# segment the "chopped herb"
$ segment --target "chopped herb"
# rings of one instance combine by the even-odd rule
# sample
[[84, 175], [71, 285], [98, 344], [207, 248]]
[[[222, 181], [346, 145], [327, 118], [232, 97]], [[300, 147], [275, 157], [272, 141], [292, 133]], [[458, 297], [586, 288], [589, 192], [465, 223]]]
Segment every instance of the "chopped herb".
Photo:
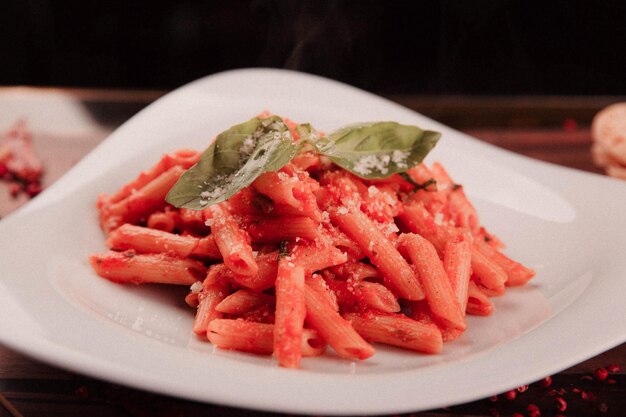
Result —
[[408, 182], [414, 186], [412, 191], [415, 192], [421, 189], [427, 191], [437, 191], [436, 183], [437, 185], [436, 179], [432, 178], [421, 184], [413, 180], [408, 173], [402, 171], [399, 175]]
[[288, 242], [286, 241], [282, 241], [280, 244], [279, 248], [279, 252], [278, 256], [279, 258], [287, 256], [291, 253], [290, 252], [287, 246]]

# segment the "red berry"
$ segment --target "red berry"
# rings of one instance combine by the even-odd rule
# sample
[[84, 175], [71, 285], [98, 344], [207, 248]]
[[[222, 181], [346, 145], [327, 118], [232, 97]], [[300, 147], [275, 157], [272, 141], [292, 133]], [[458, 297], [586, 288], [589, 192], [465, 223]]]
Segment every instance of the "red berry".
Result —
[[567, 408], [567, 403], [563, 398], [559, 397], [554, 400], [554, 407], [555, 411], [562, 412], [564, 412]]
[[612, 385], [616, 383], [616, 380], [611, 378], [612, 379], [607, 379], [607, 384]]
[[595, 394], [593, 392], [589, 391], [583, 391], [579, 394], [581, 394], [581, 398], [586, 401], [595, 401], [597, 398]]
[[517, 396], [517, 391], [515, 390], [511, 390], [504, 393], [505, 398], [510, 401], [515, 400]]
[[16, 198], [22, 190], [22, 185], [18, 183], [11, 183], [9, 186], [9, 190], [11, 197]]
[[529, 389], [529, 385], [523, 385], [519, 387], [518, 386], [517, 391], [520, 393], [522, 393], [528, 390]]
[[491, 408], [489, 411], [492, 417], [499, 417], [501, 416], [500, 412], [496, 409], [495, 408]]
[[532, 403], [527, 406], [527, 415], [530, 417], [540, 417], [541, 415], [541, 413], [539, 407]]
[[87, 387], [85, 386], [79, 386], [75, 391], [75, 395], [80, 398], [87, 398], [89, 395], [89, 391]]
[[5, 175], [9, 173], [9, 171], [7, 167], [4, 163], [0, 163], [0, 177], [4, 177]]
[[543, 387], [548, 387], [552, 385], [552, 377], [550, 376], [548, 376], [539, 381], [539, 385]]
[[606, 369], [610, 372], [614, 373], [617, 372], [621, 372], [622, 368], [619, 365], [615, 364], [610, 364], [612, 365], [608, 365]]
[[604, 368], [600, 367], [601, 368], [597, 368], [594, 372], [594, 377], [599, 381], [603, 381], [607, 379], [608, 375], [608, 370]]
[[26, 186], [26, 190], [27, 194], [31, 197], [33, 197], [40, 193], [42, 191], [42, 187], [39, 183], [35, 182], [31, 182]]
[[564, 131], [569, 132], [575, 131], [578, 127], [578, 124], [576, 120], [572, 118], [568, 118], [564, 120], [563, 121], [562, 126]]

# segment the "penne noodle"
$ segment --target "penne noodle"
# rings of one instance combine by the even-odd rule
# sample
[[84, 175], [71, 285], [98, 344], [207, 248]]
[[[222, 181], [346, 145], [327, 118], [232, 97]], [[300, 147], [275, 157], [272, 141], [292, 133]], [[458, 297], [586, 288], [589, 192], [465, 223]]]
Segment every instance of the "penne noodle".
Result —
[[227, 290], [225, 286], [218, 283], [214, 283], [212, 284], [205, 284], [204, 287], [198, 296], [198, 305], [193, 324], [193, 332], [199, 335], [206, 334], [209, 325], [213, 320], [221, 318], [223, 314], [215, 308], [225, 298]]
[[507, 276], [505, 284], [507, 286], [519, 286], [524, 284], [534, 277], [535, 273], [532, 269], [528, 268], [517, 262], [511, 259], [496, 249], [493, 248], [485, 242], [477, 242], [477, 247], [480, 252], [504, 270]]
[[212, 237], [201, 239], [166, 232], [156, 229], [129, 224], [125, 224], [111, 232], [107, 240], [107, 246], [111, 249], [119, 251], [133, 250], [137, 253], [162, 253], [181, 258], [195, 257], [199, 258], [220, 259], [221, 257]]
[[322, 276], [318, 274], [313, 274], [306, 279], [306, 284], [309, 290], [314, 291], [336, 311], [339, 311], [339, 307], [336, 296], [335, 292], [331, 291], [328, 285]]
[[298, 368], [302, 357], [301, 346], [305, 316], [306, 312], [304, 300], [304, 269], [291, 261], [290, 257], [280, 257], [278, 263], [278, 271], [275, 285], [276, 301], [274, 336], [274, 353], [280, 365], [289, 368]]
[[150, 214], [145, 225], [149, 228], [163, 231], [173, 233], [176, 227], [178, 220], [178, 213], [175, 211], [161, 211]]
[[165, 154], [158, 163], [146, 171], [140, 173], [138, 177], [124, 186], [109, 198], [111, 203], [116, 203], [126, 198], [145, 186], [166, 171], [175, 166], [179, 166], [185, 169], [189, 168], [199, 160], [200, 154], [194, 150], [179, 150], [172, 154]]
[[379, 271], [374, 266], [357, 261], [350, 260], [346, 262], [329, 268], [330, 271], [338, 277], [344, 280], [363, 281], [364, 279], [371, 278], [377, 279], [382, 277]]
[[278, 218], [265, 218], [254, 222], [247, 228], [253, 242], [268, 243], [279, 243], [283, 241], [296, 241], [296, 239], [304, 239], [308, 241], [314, 241], [320, 239], [322, 236], [319, 225], [313, 220], [307, 217], [282, 217]]
[[183, 208], [179, 208], [179, 226], [181, 230], [189, 232], [198, 235], [204, 235], [208, 234], [210, 230], [208, 226], [206, 225], [204, 212], [200, 210], [194, 210]]
[[375, 312], [369, 312], [360, 314], [350, 313], [345, 315], [345, 317], [359, 334], [369, 341], [382, 343], [430, 354], [440, 353], [443, 345], [442, 335], [438, 328], [433, 324], [425, 324], [400, 314], [387, 314]]
[[263, 291], [274, 286], [277, 274], [277, 267], [278, 251], [274, 251], [266, 254], [261, 254], [256, 258], [258, 269], [256, 274], [251, 276], [241, 275], [231, 272], [230, 276], [233, 281], [242, 286], [257, 292]]
[[305, 290], [306, 320], [312, 328], [316, 329], [335, 351], [340, 356], [349, 359], [357, 359], [362, 360], [374, 355], [374, 348], [361, 337], [354, 329], [331, 305], [327, 300], [316, 291], [311, 289], [307, 283]]
[[329, 286], [337, 298], [339, 305], [348, 310], [358, 310], [366, 308], [372, 308], [383, 312], [394, 313], [399, 312], [401, 307], [393, 293], [383, 285], [376, 283], [364, 281], [360, 282], [348, 281], [331, 281]]
[[505, 290], [505, 284], [507, 280], [507, 274], [499, 265], [491, 260], [483, 254], [481, 251], [474, 246], [472, 248], [471, 263], [472, 271], [478, 282], [494, 296], [503, 294]]
[[211, 224], [211, 231], [217, 246], [227, 267], [236, 274], [246, 276], [253, 276], [257, 274], [258, 270], [258, 266], [254, 257], [247, 232], [242, 229], [228, 211], [218, 206], [214, 206], [213, 210], [213, 218]]
[[216, 306], [216, 310], [222, 313], [233, 315], [240, 315], [262, 306], [268, 305], [275, 306], [275, 300], [273, 296], [267, 294], [250, 291], [251, 290], [241, 289], [227, 296]]
[[294, 263], [302, 267], [307, 275], [309, 275], [317, 271], [345, 263], [347, 260], [347, 255], [335, 247], [318, 243], [304, 244], [296, 244], [291, 254], [291, 258]]
[[472, 245], [470, 239], [467, 235], [459, 235], [457, 238], [450, 240], [446, 243], [443, 262], [446, 273], [450, 281], [453, 291], [463, 313], [465, 313], [467, 304], [468, 292], [468, 288], [471, 276], [471, 261]]
[[470, 281], [468, 288], [467, 314], [473, 315], [484, 316], [488, 316], [492, 314], [494, 308], [492, 303], [489, 299], [487, 295], [472, 281]]
[[[234, 350], [259, 354], [270, 355], [273, 353], [274, 338], [274, 324], [252, 322], [240, 319], [235, 320], [231, 319], [215, 319], [210, 324], [207, 336], [210, 342], [216, 346], [222, 349]], [[324, 353], [326, 347], [326, 343], [315, 330], [305, 328], [302, 335], [301, 344], [302, 357], [318, 356]]]
[[347, 235], [354, 239], [371, 261], [381, 272], [385, 280], [391, 284], [401, 297], [410, 300], [418, 300], [424, 298], [424, 294], [415, 274], [408, 264], [392, 244], [364, 213], [357, 209], [348, 210], [346, 207], [332, 212], [331, 217]]
[[162, 209], [166, 205], [165, 200], [165, 196], [185, 170], [179, 166], [175, 166], [161, 174], [119, 202], [113, 203], [107, 208], [107, 212], [111, 215], [120, 217], [124, 223], [136, 223], [142, 219], [148, 217], [152, 212]]
[[152, 283], [187, 285], [191, 285], [206, 274], [206, 267], [199, 262], [193, 260], [176, 258], [161, 254], [136, 254], [130, 251], [126, 252], [119, 252], [109, 251], [109, 252], [93, 255], [89, 258], [91, 266], [98, 275], [114, 282], [135, 284]]
[[466, 326], [464, 315], [456, 298], [449, 279], [439, 258], [436, 249], [429, 241], [417, 234], [403, 234], [400, 238], [400, 244], [405, 247], [413, 264], [419, 273], [419, 277], [426, 296], [427, 303], [436, 319], [440, 321], [445, 328], [452, 328], [460, 330], [464, 330]]

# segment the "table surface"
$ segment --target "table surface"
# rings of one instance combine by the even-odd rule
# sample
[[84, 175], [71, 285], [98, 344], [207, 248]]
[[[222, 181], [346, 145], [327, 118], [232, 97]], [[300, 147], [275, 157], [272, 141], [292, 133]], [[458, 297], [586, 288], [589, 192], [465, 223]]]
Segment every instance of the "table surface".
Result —
[[[589, 125], [596, 111], [613, 102], [626, 101], [625, 97], [503, 97], [411, 96], [395, 95], [388, 98], [491, 144], [534, 158], [590, 172], [602, 173], [591, 159]], [[0, 416], [174, 416], [181, 417], [201, 415], [245, 416], [268, 416], [273, 414], [187, 401], [137, 390], [80, 375], [38, 362], [0, 345]], [[112, 130], [163, 93], [159, 91], [131, 91], [19, 88], [0, 88], [0, 131], [5, 131], [13, 120], [27, 116], [33, 129], [35, 147], [45, 166], [44, 187], [53, 182], [108, 135]], [[552, 385], [547, 388], [535, 383], [511, 400], [502, 395], [448, 408], [408, 414], [415, 417], [436, 416], [510, 416], [514, 413], [528, 414], [525, 408], [532, 403], [538, 405], [544, 416], [558, 415], [553, 406], [557, 396], [567, 400], [567, 411], [561, 414], [572, 416], [623, 416], [626, 412], [626, 343], [552, 376]], [[72, 98], [82, 116], [69, 126], [45, 116], [60, 96]], [[0, 182], [0, 218], [27, 202], [26, 196], [11, 199], [7, 184]], [[620, 365], [623, 370], [611, 374], [608, 381], [601, 382], [593, 378], [594, 370], [611, 364]]]

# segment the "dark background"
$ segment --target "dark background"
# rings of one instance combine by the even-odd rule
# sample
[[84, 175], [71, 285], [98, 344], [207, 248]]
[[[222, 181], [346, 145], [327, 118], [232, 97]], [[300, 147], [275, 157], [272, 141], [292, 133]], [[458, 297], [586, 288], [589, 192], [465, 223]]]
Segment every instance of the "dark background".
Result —
[[288, 68], [322, 75], [380, 93], [460, 94], [626, 94], [626, 1], [504, 1], [469, 0], [424, 2], [420, 1], [294, 0], [211, 1], [205, 0], [159, 1], [85, 0], [0, 0], [0, 85], [27, 85], [171, 89], [202, 76], [229, 69], [245, 67], [269, 67]]

